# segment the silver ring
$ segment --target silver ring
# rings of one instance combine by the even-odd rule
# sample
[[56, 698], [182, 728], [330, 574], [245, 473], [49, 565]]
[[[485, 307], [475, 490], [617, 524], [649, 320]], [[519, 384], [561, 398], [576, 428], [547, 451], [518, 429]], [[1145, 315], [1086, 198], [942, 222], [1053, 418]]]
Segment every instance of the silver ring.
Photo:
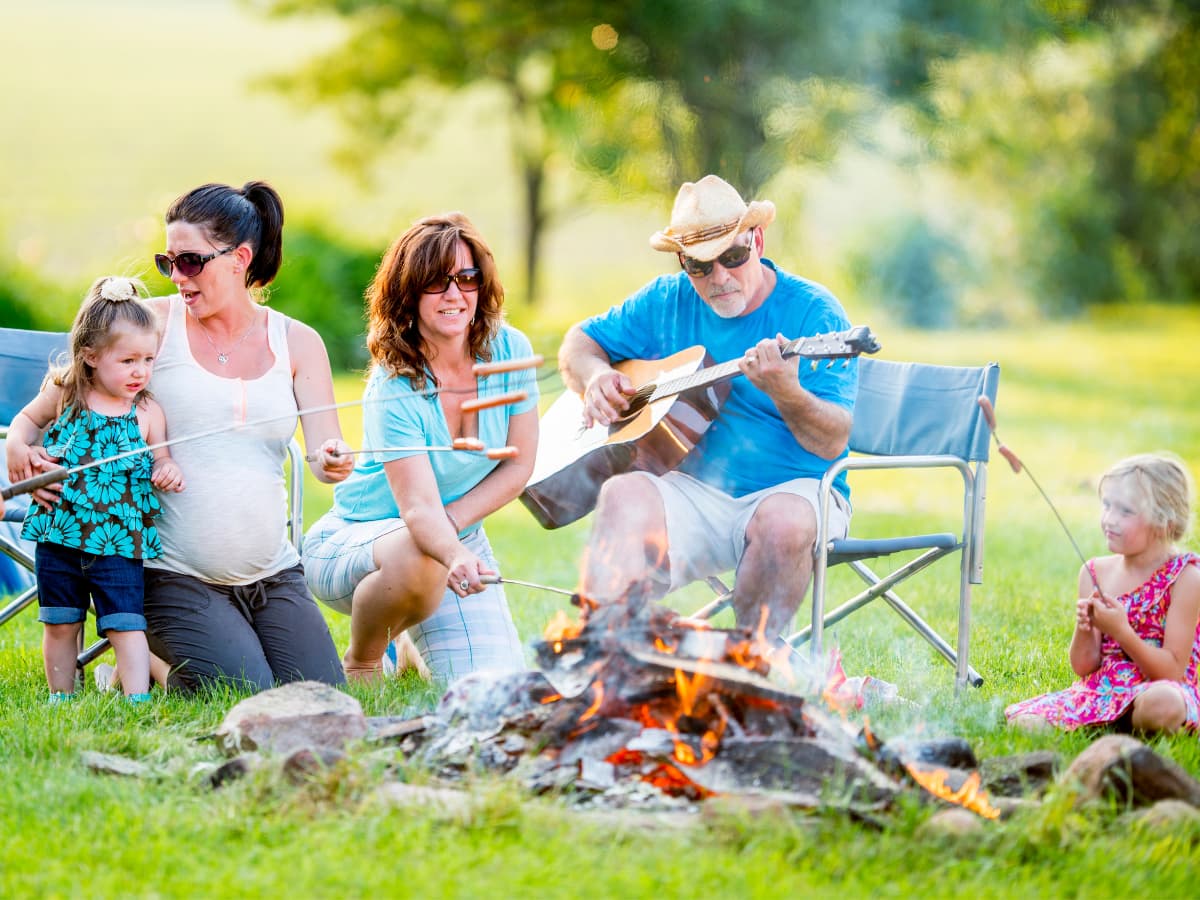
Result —
[[470, 583], [466, 580], [461, 580], [459, 584], [460, 589], [464, 591], [468, 590]]

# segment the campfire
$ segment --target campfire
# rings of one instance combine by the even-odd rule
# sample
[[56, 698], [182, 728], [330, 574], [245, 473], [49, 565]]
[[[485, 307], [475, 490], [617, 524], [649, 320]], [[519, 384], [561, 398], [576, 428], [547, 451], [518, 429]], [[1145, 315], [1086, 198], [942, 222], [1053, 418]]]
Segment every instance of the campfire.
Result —
[[879, 741], [867, 725], [851, 724], [835, 682], [802, 686], [791, 665], [795, 653], [747, 629], [720, 629], [684, 617], [656, 603], [637, 601], [600, 605], [578, 597], [579, 619], [559, 613], [535, 648], [540, 670], [498, 677], [471, 677], [451, 686], [435, 714], [404, 726], [404, 749], [442, 775], [454, 776], [476, 768], [514, 772], [534, 791], [567, 790], [580, 802], [623, 806], [631, 802], [696, 803], [718, 794], [765, 794], [799, 808], [835, 807], [866, 812], [886, 807], [903, 791], [916, 787], [947, 803], [960, 805], [988, 818], [999, 815], [984, 792], [971, 748], [957, 739], [912, 744]]

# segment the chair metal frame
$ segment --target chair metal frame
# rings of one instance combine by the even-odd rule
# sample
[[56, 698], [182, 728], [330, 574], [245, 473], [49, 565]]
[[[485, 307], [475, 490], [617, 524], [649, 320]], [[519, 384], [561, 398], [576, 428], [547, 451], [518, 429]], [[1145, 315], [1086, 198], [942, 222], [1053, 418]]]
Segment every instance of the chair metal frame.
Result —
[[[26, 352], [18, 356], [18, 372], [25, 368], [24, 377], [18, 378], [20, 397], [4, 397], [0, 410], [7, 413], [4, 424], [0, 424], [0, 439], [7, 438], [8, 424], [14, 415], [36, 394], [52, 352], [65, 349], [67, 335], [63, 333], [0, 329], [9, 335], [19, 337], [27, 346], [45, 350], [47, 358], [35, 380], [28, 375], [37, 369], [38, 354]], [[297, 439], [289, 441], [287, 462], [289, 503], [288, 537], [299, 553], [302, 549], [303, 531], [303, 488], [305, 464], [304, 456]], [[37, 601], [37, 587], [36, 583], [13, 596], [0, 610], [0, 627]], [[34, 559], [22, 545], [0, 533], [0, 552], [31, 573], [35, 567]], [[88, 665], [108, 650], [111, 645], [106, 638], [100, 637], [91, 645], [82, 649], [77, 658], [77, 671], [81, 676]], [[25, 508], [5, 508], [4, 522], [20, 522], [24, 520]]]
[[[824, 629], [877, 599], [882, 599], [955, 668], [957, 685], [981, 686], [983, 677], [968, 664], [972, 585], [982, 583], [985, 507], [990, 434], [977, 400], [982, 395], [995, 404], [999, 381], [999, 366], [993, 362], [981, 367], [954, 367], [864, 359], [859, 362], [860, 389], [849, 447], [854, 454], [834, 463], [823, 478], [819, 489], [818, 534], [814, 552], [811, 626], [787, 638], [794, 647], [808, 641], [815, 658], [821, 654]], [[842, 471], [940, 469], [958, 471], [963, 481], [961, 529], [958, 534], [942, 533], [869, 540], [828, 538], [832, 483]], [[892, 588], [955, 551], [960, 554], [957, 642], [954, 648], [897, 595]], [[948, 421], [956, 415], [963, 426], [958, 434], [919, 435], [923, 422], [911, 423], [908, 416], [913, 410], [912, 387], [892, 390], [896, 383], [909, 384], [908, 374], [927, 377], [919, 387], [928, 388], [940, 381], [946, 382], [945, 403], [956, 402], [958, 409], [944, 409]], [[847, 564], [868, 587], [830, 612], [825, 612], [828, 567]], [[881, 578], [863, 560], [919, 549], [920, 554]]]
[[[999, 367], [995, 362], [978, 367], [939, 366], [865, 358], [859, 360], [859, 392], [849, 444], [851, 454], [830, 466], [819, 486], [812, 586], [812, 624], [784, 638], [794, 648], [809, 642], [812, 659], [822, 659], [824, 630], [880, 597], [956, 669], [956, 685], [981, 686], [984, 678], [968, 663], [972, 584], [982, 584], [985, 508], [990, 432], [977, 401], [982, 395], [995, 404], [999, 381]], [[833, 482], [843, 471], [937, 469], [958, 471], [963, 483], [960, 532], [908, 535], [882, 539], [829, 538]], [[895, 593], [895, 587], [940, 559], [960, 552], [957, 637], [954, 648]], [[828, 569], [841, 563], [849, 566], [867, 585], [866, 589], [826, 613]], [[733, 594], [718, 577], [705, 579], [720, 596], [693, 615], [705, 619], [731, 603]], [[864, 561], [906, 552], [920, 551], [918, 555], [881, 577]], [[922, 391], [945, 404], [940, 416], [929, 396], [920, 398]]]

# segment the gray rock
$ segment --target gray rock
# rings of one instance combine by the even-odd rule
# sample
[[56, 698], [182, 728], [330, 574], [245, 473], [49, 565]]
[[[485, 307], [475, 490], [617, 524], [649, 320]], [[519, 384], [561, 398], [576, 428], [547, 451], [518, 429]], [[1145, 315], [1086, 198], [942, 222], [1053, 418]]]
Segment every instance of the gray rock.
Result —
[[96, 773], [143, 778], [153, 777], [158, 774], [156, 770], [143, 762], [122, 756], [91, 751], [83, 751], [80, 755], [81, 760], [88, 769]]
[[229, 757], [248, 750], [285, 756], [304, 747], [341, 749], [350, 742], [363, 738], [367, 732], [367, 723], [358, 700], [328, 685], [312, 681], [290, 683], [258, 694], [240, 702], [231, 709], [214, 735], [221, 750]]
[[986, 821], [971, 811], [958, 807], [939, 810], [917, 828], [915, 833], [918, 838], [941, 837], [958, 838], [977, 834], [983, 830]]
[[1174, 762], [1159, 755], [1135, 738], [1123, 735], [1105, 735], [1079, 754], [1059, 780], [1077, 791], [1076, 805], [1101, 797], [1110, 797], [1137, 806], [1146, 806], [1161, 800], [1179, 800], [1200, 808], [1200, 783]]

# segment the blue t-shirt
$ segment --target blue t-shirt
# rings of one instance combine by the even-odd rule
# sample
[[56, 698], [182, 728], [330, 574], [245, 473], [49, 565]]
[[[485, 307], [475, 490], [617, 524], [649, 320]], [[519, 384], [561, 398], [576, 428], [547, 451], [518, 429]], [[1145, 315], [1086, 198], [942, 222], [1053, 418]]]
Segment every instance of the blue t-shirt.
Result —
[[[364, 392], [364, 449], [377, 448], [448, 446], [453, 441], [431, 380], [423, 391], [414, 390], [409, 379], [395, 376], [378, 366], [373, 367]], [[399, 511], [384, 471], [384, 463], [425, 452], [414, 450], [362, 454], [349, 478], [335, 486], [333, 514], [348, 521], [370, 521], [399, 517]], [[478, 436], [488, 448], [505, 446], [508, 441], [510, 418], [536, 408], [538, 400], [536, 376], [532, 369], [490, 375], [476, 381], [480, 399], [517, 390], [525, 390], [529, 398], [519, 403], [480, 409], [478, 415]], [[428, 454], [443, 504], [448, 504], [466, 494], [500, 463], [479, 452], [436, 452]], [[520, 331], [503, 324], [492, 344], [492, 362], [531, 357], [533, 352], [530, 342]]]
[[[662, 358], [696, 345], [705, 346], [716, 364], [738, 358], [763, 338], [772, 338], [778, 333], [789, 339], [846, 330], [850, 324], [838, 300], [823, 286], [779, 270], [770, 259], [761, 260], [777, 274], [776, 288], [755, 311], [738, 317], [722, 319], [701, 298], [684, 272], [658, 277], [614, 309], [585, 321], [581, 329], [602, 347], [612, 361]], [[795, 439], [769, 396], [744, 377], [733, 378], [731, 393], [701, 441], [678, 468], [736, 498], [796, 478], [822, 478], [830, 463], [802, 447]], [[821, 360], [814, 371], [806, 360], [801, 360], [799, 384], [819, 398], [852, 410], [857, 392], [857, 360], [837, 361], [830, 367]], [[844, 471], [833, 484], [848, 499], [849, 489]]]

